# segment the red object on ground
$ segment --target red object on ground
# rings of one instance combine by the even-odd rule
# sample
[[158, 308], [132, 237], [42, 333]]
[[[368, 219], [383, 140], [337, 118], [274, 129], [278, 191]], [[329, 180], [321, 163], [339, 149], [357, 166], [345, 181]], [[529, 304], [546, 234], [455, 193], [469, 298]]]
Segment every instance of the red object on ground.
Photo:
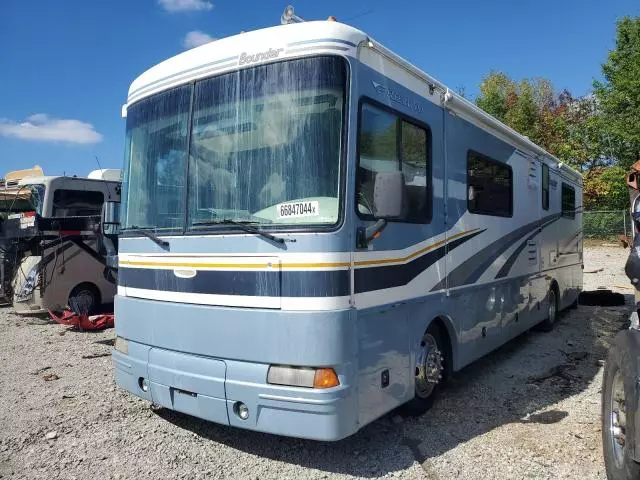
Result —
[[81, 315], [66, 309], [60, 317], [49, 311], [51, 318], [60, 324], [77, 327], [81, 330], [101, 330], [114, 327], [114, 314], [86, 315]]

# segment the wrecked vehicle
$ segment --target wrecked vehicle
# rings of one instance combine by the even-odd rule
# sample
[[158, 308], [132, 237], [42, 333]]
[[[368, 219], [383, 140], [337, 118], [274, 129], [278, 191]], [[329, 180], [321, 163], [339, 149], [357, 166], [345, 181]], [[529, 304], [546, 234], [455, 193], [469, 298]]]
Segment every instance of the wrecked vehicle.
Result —
[[87, 178], [60, 176], [45, 176], [39, 168], [9, 173], [0, 186], [0, 205], [2, 212], [0, 219], [0, 245], [1, 249], [0, 294], [12, 302], [16, 312], [23, 314], [63, 310], [68, 306], [87, 313], [95, 311], [102, 304], [112, 302], [116, 290], [114, 273], [107, 264], [104, 242], [100, 234], [100, 221], [105, 202], [120, 200], [120, 170], [100, 170], [91, 172]]

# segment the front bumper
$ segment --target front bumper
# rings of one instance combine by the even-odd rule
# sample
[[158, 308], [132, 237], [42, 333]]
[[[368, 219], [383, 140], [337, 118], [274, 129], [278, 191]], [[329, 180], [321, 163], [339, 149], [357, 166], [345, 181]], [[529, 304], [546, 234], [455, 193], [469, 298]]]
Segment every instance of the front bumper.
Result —
[[[338, 440], [357, 432], [357, 410], [355, 389], [350, 386], [337, 368], [341, 383], [339, 387], [323, 390], [271, 385], [266, 383], [268, 365], [264, 364], [223, 359], [217, 359], [175, 352], [128, 341], [128, 355], [114, 349], [112, 356], [115, 367], [116, 383], [122, 388], [146, 400], [165, 407], [217, 423], [280, 435], [327, 441]], [[249, 408], [249, 416], [245, 421], [239, 417], [234, 406], [238, 401], [243, 403]], [[147, 391], [143, 391], [141, 379], [147, 379]]]

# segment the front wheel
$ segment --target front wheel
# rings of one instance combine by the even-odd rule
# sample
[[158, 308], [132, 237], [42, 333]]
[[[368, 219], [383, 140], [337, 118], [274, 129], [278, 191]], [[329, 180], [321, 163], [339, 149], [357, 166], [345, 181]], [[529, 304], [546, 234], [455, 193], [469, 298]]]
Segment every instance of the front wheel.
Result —
[[629, 330], [618, 333], [608, 355], [604, 372], [602, 394], [602, 435], [604, 459], [608, 480], [640, 480], [640, 465], [633, 460], [632, 455], [635, 448], [635, 419], [638, 403], [638, 394], [637, 387], [638, 369], [636, 359], [638, 353], [637, 342], [630, 336], [639, 334]]
[[414, 398], [403, 406], [403, 411], [407, 414], [413, 416], [421, 415], [431, 408], [441, 388], [443, 378], [445, 374], [446, 361], [445, 354], [445, 346], [439, 328], [435, 325], [431, 325], [421, 339], [419, 350], [416, 358], [415, 373], [415, 391]]

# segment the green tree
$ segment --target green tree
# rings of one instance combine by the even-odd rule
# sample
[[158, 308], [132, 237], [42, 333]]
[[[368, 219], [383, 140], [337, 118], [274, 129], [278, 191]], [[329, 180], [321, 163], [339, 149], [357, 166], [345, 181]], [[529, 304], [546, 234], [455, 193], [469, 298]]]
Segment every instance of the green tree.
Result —
[[483, 78], [480, 88], [480, 93], [476, 99], [476, 104], [481, 108], [520, 133], [528, 137], [534, 142], [555, 153], [554, 148], [559, 141], [559, 136], [566, 133], [565, 125], [558, 121], [558, 99], [550, 82], [544, 79], [524, 79], [518, 82], [510, 78], [505, 73], [493, 71]]
[[520, 133], [528, 137], [534, 142], [538, 142], [538, 128], [540, 113], [540, 109], [536, 103], [536, 98], [537, 94], [534, 82], [525, 79], [516, 85], [515, 90], [511, 91], [507, 99], [507, 111], [505, 115], [505, 122]]
[[624, 181], [626, 172], [633, 162], [640, 160], [640, 17], [625, 17], [617, 23], [616, 45], [602, 66], [603, 82], [594, 81], [594, 94], [575, 99], [569, 91], [556, 92], [550, 82], [544, 79], [525, 79], [517, 82], [501, 72], [491, 71], [482, 81], [476, 103], [480, 107], [562, 160], [582, 172], [585, 178], [584, 195], [585, 208], [614, 209], [627, 208], [627, 195]]
[[603, 128], [604, 120], [593, 95], [575, 99], [568, 90], [556, 92], [551, 82], [545, 79], [526, 79], [516, 82], [500, 72], [491, 72], [484, 78], [480, 88], [480, 94], [475, 101], [477, 105], [545, 149], [564, 162], [583, 172], [587, 172], [594, 168], [611, 164], [611, 159], [604, 155], [608, 136]]
[[604, 119], [599, 109], [595, 98], [592, 94], [575, 100], [567, 90], [559, 95], [559, 105], [556, 117], [561, 132], [556, 139], [556, 144], [549, 150], [559, 158], [583, 172], [589, 172], [595, 168], [606, 166], [614, 163], [605, 153], [608, 140], [604, 125]]
[[505, 74], [501, 72], [492, 71], [483, 79], [480, 85], [480, 93], [476, 100], [476, 104], [481, 108], [499, 120], [504, 122], [509, 108], [508, 103], [509, 98], [513, 104], [515, 89], [515, 83]]
[[608, 135], [609, 141], [606, 146], [608, 155], [616, 159], [621, 166], [627, 168], [634, 162], [640, 159], [640, 17], [625, 17], [617, 23], [616, 46], [609, 54], [607, 62], [602, 65], [603, 82], [594, 81], [594, 92], [604, 119], [603, 126]]
[[585, 174], [584, 185], [584, 208], [587, 210], [620, 210], [628, 207], [628, 193], [626, 183], [626, 169], [620, 166], [611, 166], [607, 167], [595, 167]]

